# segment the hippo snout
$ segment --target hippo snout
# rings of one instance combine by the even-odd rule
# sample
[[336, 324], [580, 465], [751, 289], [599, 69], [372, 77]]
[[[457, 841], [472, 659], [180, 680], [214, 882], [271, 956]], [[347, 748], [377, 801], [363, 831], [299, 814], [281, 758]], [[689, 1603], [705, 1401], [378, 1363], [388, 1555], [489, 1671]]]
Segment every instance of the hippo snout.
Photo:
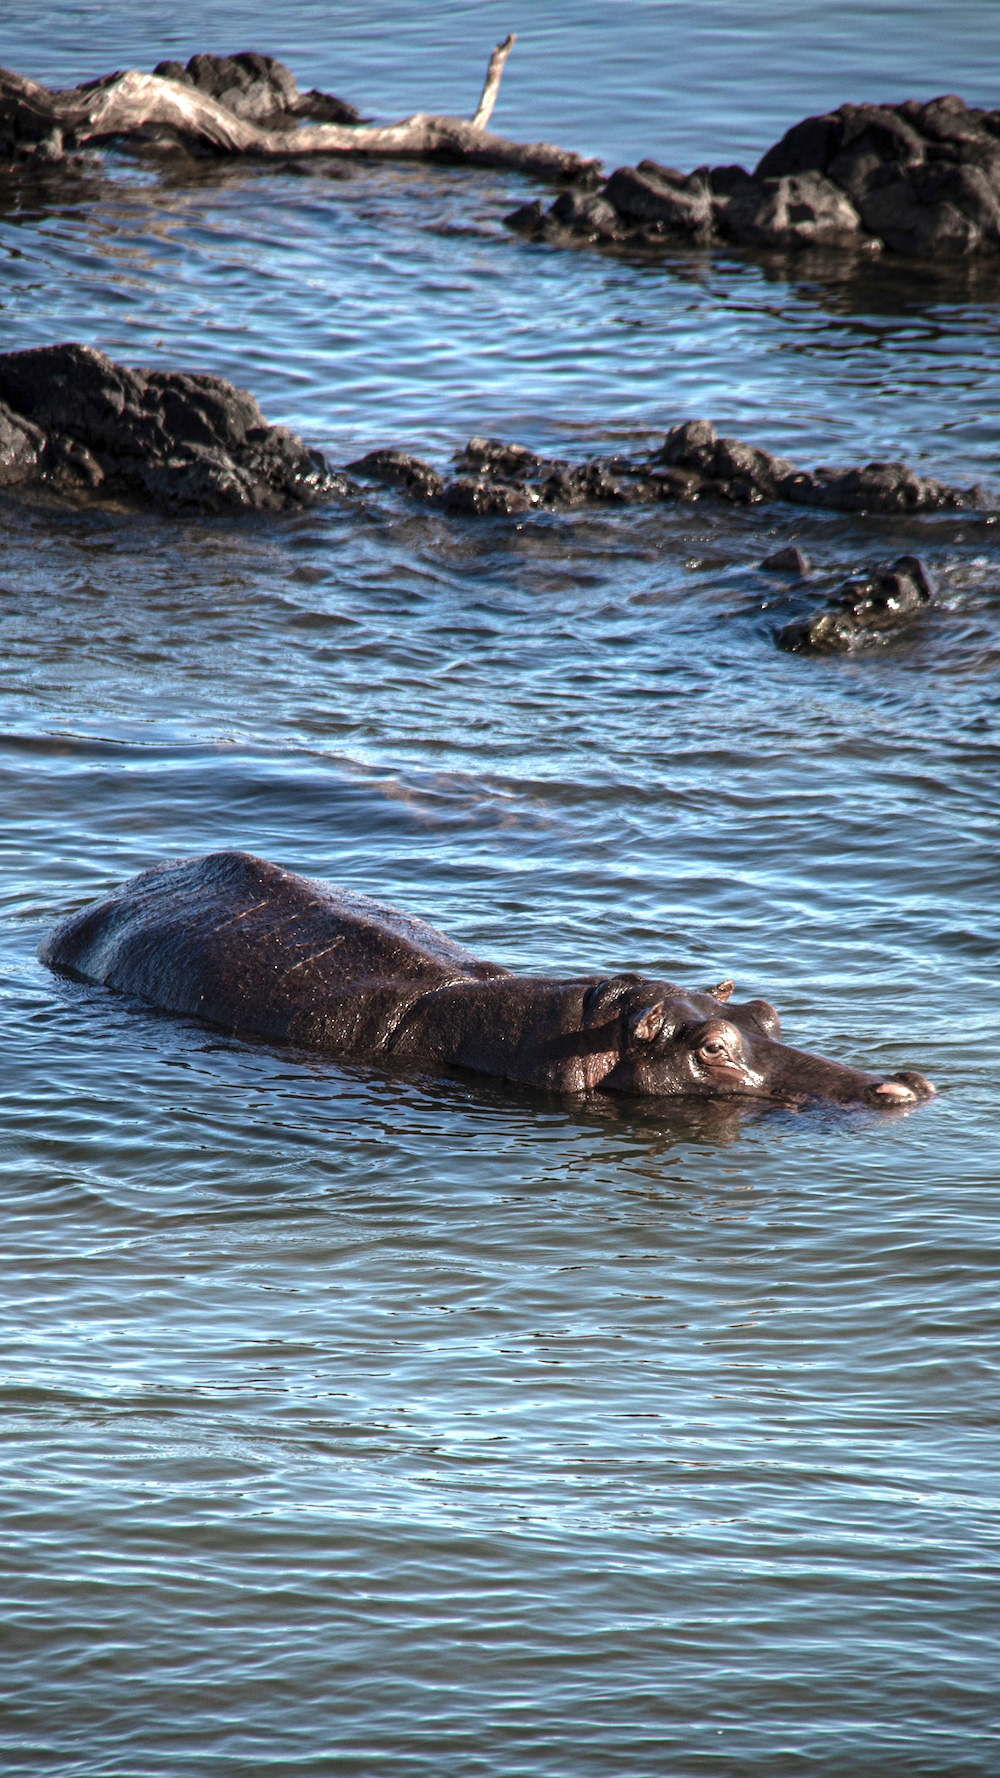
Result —
[[869, 1087], [864, 1094], [865, 1102], [877, 1107], [888, 1109], [926, 1101], [935, 1096], [936, 1089], [932, 1083], [916, 1071], [905, 1070]]

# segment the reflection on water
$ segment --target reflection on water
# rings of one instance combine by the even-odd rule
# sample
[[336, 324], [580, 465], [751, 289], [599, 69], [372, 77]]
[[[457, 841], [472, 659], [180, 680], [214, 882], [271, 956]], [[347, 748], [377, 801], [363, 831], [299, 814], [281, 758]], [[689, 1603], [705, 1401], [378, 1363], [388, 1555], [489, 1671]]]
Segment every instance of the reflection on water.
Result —
[[[559, 1774], [990, 1774], [996, 1741], [996, 1102], [998, 587], [996, 528], [974, 514], [867, 520], [801, 510], [639, 509], [468, 523], [375, 492], [285, 521], [167, 521], [0, 501], [0, 824], [5, 1115], [0, 1160], [5, 1238], [0, 1496], [7, 1534], [0, 1740], [9, 1769], [80, 1774]], [[517, 182], [441, 168], [151, 171], [120, 159], [112, 181], [3, 194], [0, 298], [8, 346], [82, 337], [126, 360], [208, 368], [231, 377], [341, 462], [383, 441], [446, 455], [476, 431], [589, 453], [698, 413], [806, 462], [903, 456], [955, 481], [996, 481], [996, 292], [985, 270], [916, 287], [899, 269], [677, 255], [658, 263], [528, 246], [501, 228]], [[236, 844], [414, 910], [478, 953], [520, 970], [643, 970], [698, 987], [725, 977], [776, 1002], [788, 1042], [876, 1069], [923, 1068], [940, 1096], [909, 1116], [563, 1101], [458, 1074], [390, 1073], [247, 1044], [41, 969], [33, 950], [52, 920], [158, 860]], [[711, 25], [727, 31], [677, 104], [677, 161], [703, 158], [696, 131], [766, 140], [826, 82], [846, 97], [857, 11], [771, 5], [750, 24], [719, 4], [632, 10], [648, 60], [683, 13], [677, 80]], [[186, 9], [126, 19], [82, 1], [39, 17], [15, 5], [0, 59], [51, 78], [269, 34], [217, 4], [199, 42]], [[778, 652], [772, 631], [852, 570], [911, 550], [924, 556], [942, 590], [922, 624], [866, 657], [810, 661]], [[415, 85], [442, 64], [441, 24], [398, 5], [338, 26], [363, 102], [401, 110], [371, 47], [391, 10]], [[337, 87], [315, 7], [294, 0], [277, 43], [310, 80]], [[643, 75], [632, 111], [601, 111], [600, 134], [663, 153], [670, 107], [642, 108]], [[801, 50], [801, 89], [749, 88], [733, 56], [764, 52]], [[778, 587], [758, 563], [794, 540], [817, 564], [805, 588]], [[932, 11], [917, 4], [889, 15], [929, 78]], [[978, 57], [982, 9], [962, 0], [946, 54]], [[739, 86], [744, 110], [699, 116], [697, 95]], [[579, 144], [566, 84], [548, 134]], [[558, 47], [564, 12], [549, 8], [536, 33]], [[480, 14], [453, 5], [447, 27], [481, 30]], [[527, 75], [502, 125], [535, 106]], [[602, 22], [585, 6], [572, 56]], [[606, 91], [626, 90], [627, 44]]]

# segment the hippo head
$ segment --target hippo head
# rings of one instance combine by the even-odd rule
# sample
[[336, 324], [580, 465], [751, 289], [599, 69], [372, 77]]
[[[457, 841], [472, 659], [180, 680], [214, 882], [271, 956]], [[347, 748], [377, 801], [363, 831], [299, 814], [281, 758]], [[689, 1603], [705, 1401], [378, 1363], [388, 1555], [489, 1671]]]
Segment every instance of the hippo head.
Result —
[[587, 1028], [618, 1024], [618, 1061], [600, 1083], [604, 1089], [628, 1094], [770, 1101], [792, 1106], [812, 1099], [840, 1105], [863, 1104], [883, 1109], [903, 1108], [932, 1097], [935, 1089], [921, 1074], [907, 1070], [888, 1076], [864, 1072], [780, 1043], [780, 1018], [774, 1006], [759, 998], [737, 1006], [728, 1002], [734, 984], [725, 982], [708, 992], [687, 992], [669, 983], [651, 981], [636, 975], [623, 975], [590, 986], [584, 995], [583, 1014]]

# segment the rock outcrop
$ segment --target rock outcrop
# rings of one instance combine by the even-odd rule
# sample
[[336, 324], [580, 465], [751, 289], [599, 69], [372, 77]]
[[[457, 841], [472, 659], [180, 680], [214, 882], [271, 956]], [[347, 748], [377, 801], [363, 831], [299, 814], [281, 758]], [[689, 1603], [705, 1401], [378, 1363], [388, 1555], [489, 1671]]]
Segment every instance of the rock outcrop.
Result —
[[917, 258], [939, 260], [1000, 253], [1000, 110], [971, 108], [953, 94], [925, 103], [843, 105], [834, 112], [800, 121], [763, 156], [752, 174], [740, 166], [702, 167], [689, 175], [651, 160], [618, 169], [596, 190], [591, 182], [563, 192], [547, 210], [537, 199], [507, 216], [508, 226], [536, 236], [633, 245], [680, 243], [788, 250], [824, 248], [876, 254], [884, 249]]
[[779, 648], [796, 653], [842, 653], [884, 642], [918, 617], [934, 599], [934, 587], [923, 563], [916, 556], [904, 555], [865, 574], [849, 577], [819, 609], [784, 626], [775, 637]]
[[345, 486], [344, 478], [332, 475], [322, 457], [284, 427], [268, 425], [252, 395], [215, 376], [122, 367], [92, 347], [71, 343], [0, 355], [0, 488], [43, 484], [63, 495], [120, 499], [169, 511], [276, 511], [294, 509]]
[[445, 480], [433, 466], [398, 450], [377, 450], [348, 466], [352, 474], [398, 486], [413, 497], [439, 503], [451, 511], [476, 515], [518, 514], [536, 510], [566, 510], [595, 504], [618, 505], [671, 501], [694, 502], [712, 499], [747, 505], [778, 500], [844, 512], [914, 513], [919, 511], [976, 509], [988, 503], [982, 488], [960, 489], [921, 475], [902, 462], [876, 462], [848, 469], [821, 467], [809, 472], [739, 439], [720, 437], [710, 421], [694, 419], [672, 428], [661, 447], [642, 458], [617, 455], [576, 463], [539, 456], [520, 444], [474, 437], [454, 461], [455, 476]]

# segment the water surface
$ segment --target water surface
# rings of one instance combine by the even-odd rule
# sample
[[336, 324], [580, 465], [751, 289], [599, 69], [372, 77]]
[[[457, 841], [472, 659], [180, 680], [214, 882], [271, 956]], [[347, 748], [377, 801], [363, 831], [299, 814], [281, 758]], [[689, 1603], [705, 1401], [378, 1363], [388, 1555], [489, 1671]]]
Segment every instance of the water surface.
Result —
[[[474, 524], [416, 511], [382, 492], [285, 521], [168, 521], [5, 502], [0, 507], [4, 1309], [0, 1742], [8, 1770], [123, 1778], [198, 1773], [487, 1775], [990, 1774], [996, 1771], [996, 1093], [998, 584], [996, 530], [979, 517], [851, 520], [805, 511], [593, 513]], [[228, 375], [341, 462], [376, 443], [412, 444], [441, 462], [475, 430], [571, 452], [644, 441], [692, 413], [809, 462], [900, 455], [947, 479], [997, 485], [997, 282], [676, 254], [658, 265], [527, 245], [501, 226], [524, 181], [441, 168], [185, 169], [163, 180], [121, 156], [110, 181], [22, 196], [0, 216], [0, 307], [7, 346], [84, 338], [125, 359]], [[413, 908], [483, 955], [521, 969], [637, 969], [774, 998], [792, 1041], [877, 1068], [923, 1067], [940, 1096], [913, 1116], [664, 1114], [663, 1108], [579, 1106], [457, 1075], [388, 1075], [249, 1045], [43, 971], [33, 949], [53, 919], [153, 862], [233, 844]], [[276, 17], [244, 7], [7, 6], [0, 60], [52, 82], [205, 48], [263, 47], [380, 115], [428, 105], [471, 110], [488, 42], [519, 29], [496, 124], [619, 158], [749, 159], [803, 111], [851, 97], [958, 90], [983, 100], [985, 5], [930, 6], [690, 5], [322, 8], [294, 0]], [[814, 557], [820, 589], [854, 567], [917, 549], [940, 580], [940, 605], [913, 635], [854, 660], [808, 661], [777, 652], [772, 630], [808, 598], [758, 571], [763, 556], [794, 539]]]

